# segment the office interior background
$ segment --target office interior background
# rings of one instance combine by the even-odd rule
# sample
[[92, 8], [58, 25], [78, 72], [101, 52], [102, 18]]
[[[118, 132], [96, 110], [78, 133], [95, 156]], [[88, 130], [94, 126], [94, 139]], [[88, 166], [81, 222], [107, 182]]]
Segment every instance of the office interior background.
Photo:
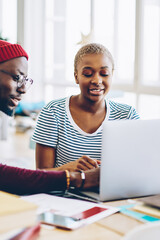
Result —
[[35, 102], [44, 101], [46, 103], [53, 99], [60, 98], [69, 95], [78, 93], [79, 89], [74, 80], [73, 67], [74, 56], [79, 48], [84, 44], [90, 42], [96, 42], [101, 43], [107, 47], [113, 55], [115, 62], [115, 67], [112, 88], [108, 96], [116, 101], [125, 103], [134, 106], [140, 115], [142, 119], [160, 118], [160, 0], [0, 0], [0, 31], [1, 37], [6, 38], [13, 43], [19, 42], [25, 48], [29, 55], [29, 77], [33, 78], [34, 83], [27, 93], [23, 100], [27, 102]]

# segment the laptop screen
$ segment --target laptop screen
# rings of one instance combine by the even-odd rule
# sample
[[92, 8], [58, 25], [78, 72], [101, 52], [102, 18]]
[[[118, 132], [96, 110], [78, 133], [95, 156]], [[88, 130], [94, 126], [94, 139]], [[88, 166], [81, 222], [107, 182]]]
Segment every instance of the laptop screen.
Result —
[[155, 120], [131, 120], [109, 121], [103, 125], [102, 151], [100, 183], [100, 200], [107, 200], [120, 199], [155, 194], [160, 193], [160, 176], [159, 172], [160, 166], [160, 119]]

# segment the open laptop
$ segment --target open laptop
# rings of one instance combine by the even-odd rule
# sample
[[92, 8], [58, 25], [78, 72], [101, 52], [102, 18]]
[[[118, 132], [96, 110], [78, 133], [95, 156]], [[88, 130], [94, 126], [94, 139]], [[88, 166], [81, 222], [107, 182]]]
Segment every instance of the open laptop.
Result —
[[102, 159], [100, 170], [100, 184], [99, 193], [84, 191], [82, 193], [93, 198], [99, 201], [105, 201], [128, 198], [150, 195], [160, 193], [160, 119], [154, 120], [131, 120], [109, 121], [104, 123], [103, 127], [102, 148]]

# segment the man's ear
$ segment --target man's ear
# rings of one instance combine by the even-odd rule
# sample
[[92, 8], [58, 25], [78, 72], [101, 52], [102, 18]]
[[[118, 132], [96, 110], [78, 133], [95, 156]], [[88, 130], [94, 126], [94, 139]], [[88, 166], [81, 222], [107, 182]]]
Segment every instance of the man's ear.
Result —
[[79, 84], [77, 73], [74, 73], [75, 80], [76, 84]]

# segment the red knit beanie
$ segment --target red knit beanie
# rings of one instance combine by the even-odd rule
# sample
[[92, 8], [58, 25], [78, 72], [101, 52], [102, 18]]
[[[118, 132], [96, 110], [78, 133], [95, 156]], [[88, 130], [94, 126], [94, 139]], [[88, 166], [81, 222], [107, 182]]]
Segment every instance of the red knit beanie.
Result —
[[27, 58], [28, 61], [28, 55], [22, 47], [18, 44], [12, 44], [8, 42], [1, 40], [0, 41], [0, 63], [14, 58], [21, 57], [23, 56]]

